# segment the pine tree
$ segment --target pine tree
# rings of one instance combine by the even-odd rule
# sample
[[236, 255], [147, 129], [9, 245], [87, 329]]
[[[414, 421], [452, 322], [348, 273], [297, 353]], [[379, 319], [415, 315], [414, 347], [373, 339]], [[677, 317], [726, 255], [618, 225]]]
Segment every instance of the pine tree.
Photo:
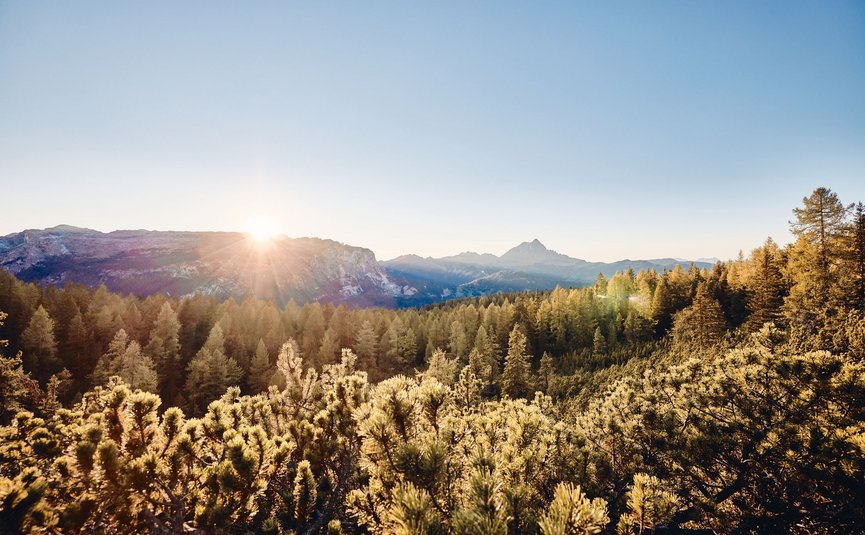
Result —
[[21, 345], [24, 351], [24, 361], [28, 369], [32, 371], [41, 379], [45, 380], [53, 373], [59, 370], [61, 363], [57, 356], [57, 346], [54, 334], [54, 322], [46, 310], [40, 305], [32, 317], [27, 327], [21, 335]]
[[485, 393], [490, 394], [494, 389], [500, 373], [500, 365], [499, 358], [493, 344], [492, 337], [489, 336], [485, 327], [480, 324], [476, 334], [472, 350], [469, 354], [468, 363], [476, 377], [480, 379], [483, 383]]
[[540, 363], [538, 373], [538, 385], [540, 390], [548, 394], [555, 374], [555, 368], [553, 359], [546, 351], [540, 360]]
[[328, 364], [332, 364], [336, 362], [340, 351], [338, 336], [332, 327], [328, 327], [324, 333], [321, 343], [318, 350], [318, 356], [317, 363], [319, 367]]
[[465, 330], [465, 326], [463, 322], [457, 319], [452, 322], [451, 321], [449, 341], [448, 346], [451, 353], [459, 360], [464, 359], [467, 354], [468, 348], [468, 341]]
[[449, 359], [444, 350], [439, 348], [434, 350], [430, 358], [427, 370], [424, 372], [424, 376], [433, 377], [442, 383], [452, 387], [456, 380], [459, 367], [457, 359]]
[[839, 200], [836, 194], [827, 188], [819, 187], [808, 197], [803, 198], [803, 207], [794, 209], [796, 221], [791, 223], [791, 230], [796, 236], [803, 237], [816, 247], [816, 271], [819, 287], [827, 292], [830, 281], [831, 264], [838, 254], [839, 239], [842, 234], [848, 209]]
[[[3, 349], [8, 347], [8, 341], [4, 339], [0, 341], [0, 426], [6, 426], [18, 412], [26, 409], [33, 410], [34, 401], [34, 394], [40, 390], [30, 375], [23, 370], [20, 353], [14, 356], [5, 357]], [[0, 310], [0, 328], [2, 328], [8, 315]]]
[[398, 362], [403, 365], [412, 365], [416, 363], [418, 353], [417, 344], [417, 338], [414, 329], [410, 327], [399, 338], [397, 349], [398, 358]]
[[78, 311], [72, 318], [66, 330], [66, 338], [63, 345], [64, 348], [62, 354], [73, 377], [78, 381], [79, 385], [83, 386], [83, 379], [91, 370], [94, 363], [90, 353], [90, 336], [82, 314]]
[[[825, 327], [838, 312], [843, 296], [841, 291], [834, 284], [839, 259], [841, 255], [841, 242], [847, 210], [832, 191], [822, 187], [815, 190], [812, 195], [803, 199], [803, 208], [793, 209], [797, 220], [791, 223], [791, 231], [799, 238], [791, 250], [788, 271], [792, 286], [785, 302], [785, 313], [794, 324], [802, 327], [808, 332], [814, 332]], [[831, 337], [832, 333], [825, 333]]]
[[698, 285], [694, 300], [691, 306], [681, 311], [676, 315], [673, 333], [675, 339], [680, 342], [691, 343], [703, 348], [709, 347], [721, 341], [726, 331], [726, 322], [720, 305], [715, 297], [709, 293], [707, 283], [703, 282]]
[[274, 372], [273, 366], [271, 364], [268, 349], [263, 341], [260, 338], [255, 352], [250, 364], [250, 368], [247, 377], [247, 384], [251, 392], [256, 393], [266, 390]]
[[171, 400], [177, 393], [181, 381], [180, 374], [181, 370], [179, 333], [181, 327], [177, 315], [167, 300], [161, 308], [150, 334], [149, 342], [146, 347], [146, 353], [152, 357], [156, 364], [162, 395]]
[[505, 364], [502, 376], [502, 392], [512, 398], [526, 397], [530, 392], [530, 366], [529, 357], [526, 353], [527, 340], [525, 335], [516, 324], [510, 334], [509, 339], [508, 352], [505, 359]]
[[403, 323], [398, 315], [390, 323], [387, 329], [382, 336], [380, 344], [380, 348], [386, 357], [389, 365], [399, 364], [401, 359], [400, 344], [400, 340], [404, 331]]
[[317, 302], [304, 307], [304, 311], [306, 315], [302, 328], [303, 337], [301, 347], [304, 355], [312, 362], [316, 362], [317, 353], [325, 333], [326, 327], [325, 321], [321, 306]]
[[847, 300], [852, 308], [865, 311], [865, 205], [860, 201], [856, 206], [853, 217], [846, 234], [845, 241], [844, 256], [849, 274], [851, 291], [849, 291]]
[[596, 327], [593, 337], [593, 354], [596, 356], [601, 356], [606, 354], [607, 350], [607, 343], [605, 338], [600, 328], [601, 327]]
[[365, 371], [369, 372], [376, 368], [378, 353], [378, 337], [372, 325], [369, 320], [365, 320], [361, 325], [356, 335], [356, 342], [354, 346], [355, 351], [359, 357], [359, 367]]
[[119, 329], [109, 344], [108, 349], [98, 360], [91, 377], [91, 381], [93, 385], [104, 385], [108, 383], [110, 377], [119, 375], [121, 358], [126, 351], [129, 344], [129, 338], [125, 329]]
[[651, 316], [656, 325], [656, 332], [658, 336], [662, 336], [668, 331], [672, 324], [673, 300], [669, 287], [667, 283], [666, 277], [661, 277], [658, 281], [653, 295], [651, 309]]
[[639, 313], [633, 310], [629, 310], [624, 322], [623, 331], [627, 343], [632, 344], [648, 341], [652, 338], [653, 328], [651, 321], [644, 317]]
[[608, 286], [608, 282], [606, 278], [603, 273], [599, 273], [592, 287], [596, 295], [603, 296], [607, 294]]
[[747, 321], [750, 330], [758, 330], [764, 324], [770, 322], [777, 322], [782, 315], [782, 310], [785, 288], [781, 267], [780, 250], [770, 237], [763, 245], [752, 253], [753, 274], [748, 302], [748, 306], [751, 312]]
[[607, 286], [607, 297], [614, 302], [620, 303], [623, 302], [636, 293], [635, 281], [629, 275], [619, 272], [617, 272], [610, 280]]
[[202, 411], [207, 404], [222, 395], [229, 386], [236, 385], [240, 380], [243, 374], [242, 370], [233, 359], [226, 356], [224, 352], [224, 336], [221, 328], [217, 322], [213, 327], [204, 345], [190, 362], [187, 368], [186, 393], [194, 411]]
[[589, 500], [579, 486], [574, 487], [571, 483], [561, 483], [556, 487], [554, 498], [548, 509], [539, 523], [542, 535], [587, 535], [601, 533], [609, 521], [606, 503], [601, 499]]
[[133, 389], [137, 389], [150, 392], [157, 392], [158, 384], [158, 380], [154, 362], [150, 357], [142, 353], [141, 348], [138, 342], [132, 340], [126, 348], [124, 352], [120, 357], [117, 367], [117, 375], [127, 384]]

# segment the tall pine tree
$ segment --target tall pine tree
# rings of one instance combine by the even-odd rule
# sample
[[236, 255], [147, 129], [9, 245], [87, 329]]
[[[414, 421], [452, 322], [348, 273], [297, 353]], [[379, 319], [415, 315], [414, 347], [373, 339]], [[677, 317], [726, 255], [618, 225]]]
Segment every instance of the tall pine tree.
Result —
[[517, 324], [511, 331], [509, 338], [508, 352], [505, 358], [505, 363], [502, 378], [502, 392], [512, 398], [526, 397], [530, 394], [529, 390], [531, 385], [529, 356], [526, 354], [527, 342], [526, 336]]

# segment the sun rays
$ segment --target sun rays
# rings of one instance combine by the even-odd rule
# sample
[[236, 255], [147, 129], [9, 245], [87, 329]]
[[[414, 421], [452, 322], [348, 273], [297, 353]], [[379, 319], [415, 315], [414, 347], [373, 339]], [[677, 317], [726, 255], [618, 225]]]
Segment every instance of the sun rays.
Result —
[[279, 233], [278, 228], [273, 219], [265, 215], [255, 215], [248, 219], [244, 227], [244, 232], [252, 239], [260, 244], [267, 244], [277, 237]]

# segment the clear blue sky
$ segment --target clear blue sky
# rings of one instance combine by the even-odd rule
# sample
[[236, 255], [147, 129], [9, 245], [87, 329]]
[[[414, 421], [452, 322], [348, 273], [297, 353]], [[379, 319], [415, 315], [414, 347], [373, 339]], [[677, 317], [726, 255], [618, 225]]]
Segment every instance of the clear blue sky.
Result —
[[516, 243], [536, 237], [559, 252], [593, 260], [671, 256], [724, 258], [756, 246], [769, 234], [785, 243], [792, 208], [817, 185], [830, 186], [845, 202], [865, 201], [865, 2], [329, 2], [57, 2], [0, 0], [0, 234], [64, 223], [100, 229], [240, 230], [255, 213], [272, 220], [288, 235], [325, 237], [372, 248], [381, 259], [409, 252], [435, 256], [469, 250], [500, 253]]

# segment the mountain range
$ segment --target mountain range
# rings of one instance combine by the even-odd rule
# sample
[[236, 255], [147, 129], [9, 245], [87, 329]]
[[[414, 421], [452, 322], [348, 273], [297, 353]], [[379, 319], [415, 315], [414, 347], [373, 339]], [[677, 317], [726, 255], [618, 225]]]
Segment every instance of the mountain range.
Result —
[[[41, 230], [27, 230], [0, 238], [0, 266], [22, 280], [61, 286], [71, 281], [93, 287], [103, 283], [112, 291], [146, 295], [160, 292], [180, 296], [200, 292], [222, 299], [252, 295], [284, 303], [290, 300], [341, 303], [357, 306], [419, 306], [454, 298], [485, 295], [498, 292], [551, 289], [557, 286], [581, 286], [593, 283], [600, 272], [609, 277], [618, 271], [648, 269], [664, 270], [691, 263], [680, 259], [626, 260], [611, 263], [589, 262], [547, 249], [538, 239], [522, 243], [500, 256], [470, 252], [439, 258], [406, 255], [380, 263], [371, 250], [324, 239], [280, 237], [262, 244], [243, 233], [122, 230], [107, 233], [65, 225]], [[699, 261], [697, 267], [710, 267], [711, 262]]]

